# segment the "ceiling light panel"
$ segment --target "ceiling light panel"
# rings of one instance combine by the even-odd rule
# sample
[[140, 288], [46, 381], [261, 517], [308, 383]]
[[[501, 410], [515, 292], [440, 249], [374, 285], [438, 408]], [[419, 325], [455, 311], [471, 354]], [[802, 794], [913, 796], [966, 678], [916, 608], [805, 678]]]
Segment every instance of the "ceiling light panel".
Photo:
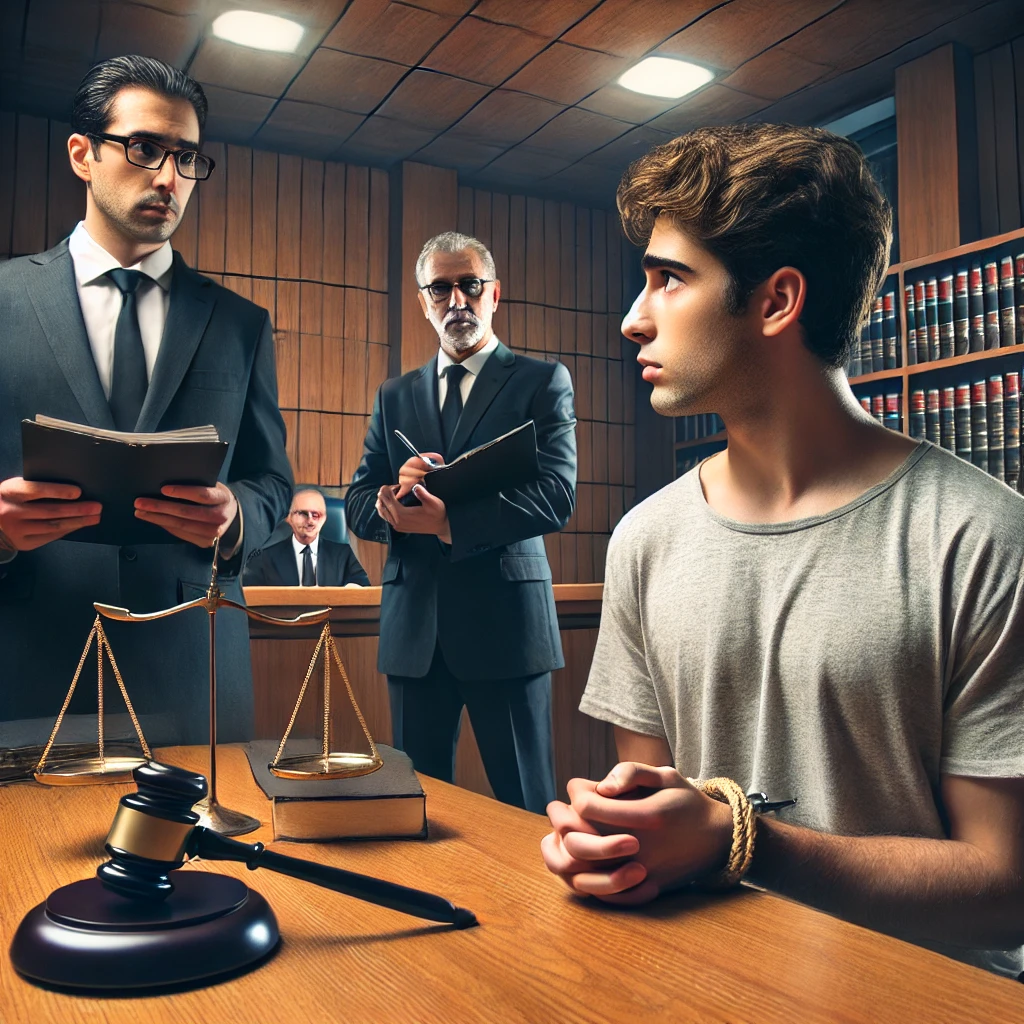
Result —
[[295, 52], [305, 31], [303, 27], [294, 21], [277, 16], [242, 10], [232, 10], [221, 15], [212, 22], [212, 34], [216, 37], [243, 46], [260, 50], [290, 53]]
[[648, 57], [624, 73], [618, 80], [619, 84], [632, 91], [654, 96], [677, 99], [692, 93], [712, 80], [715, 76], [711, 70], [685, 61], [662, 57]]

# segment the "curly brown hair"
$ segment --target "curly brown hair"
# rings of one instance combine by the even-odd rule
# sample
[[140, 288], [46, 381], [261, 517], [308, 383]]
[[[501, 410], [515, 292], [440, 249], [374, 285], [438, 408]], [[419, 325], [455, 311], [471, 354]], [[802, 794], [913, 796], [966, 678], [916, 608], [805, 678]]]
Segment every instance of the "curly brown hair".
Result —
[[822, 129], [787, 125], [736, 124], [697, 129], [656, 148], [629, 166], [617, 190], [617, 204], [626, 236], [636, 245], [647, 245], [656, 219], [664, 214], [723, 262], [731, 278], [730, 311], [741, 312], [754, 289], [780, 267], [793, 266], [807, 279], [807, 294], [801, 319], [807, 347], [829, 366], [843, 366], [885, 274], [891, 244], [892, 212], [859, 148], [849, 140]]

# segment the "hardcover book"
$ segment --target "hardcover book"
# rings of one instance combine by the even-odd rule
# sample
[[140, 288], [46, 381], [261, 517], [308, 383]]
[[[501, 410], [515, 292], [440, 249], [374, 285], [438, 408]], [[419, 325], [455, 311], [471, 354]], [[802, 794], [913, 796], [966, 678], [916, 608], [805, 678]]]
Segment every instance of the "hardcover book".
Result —
[[1008, 256], [1002, 259], [1000, 263], [999, 310], [1000, 346], [1005, 347], [1014, 345], [1016, 337], [1016, 306], [1014, 280], [1014, 263], [1012, 258]]
[[925, 412], [925, 393], [923, 389], [918, 389], [910, 392], [909, 432], [911, 437], [918, 440], [926, 440]]
[[1008, 372], [1004, 379], [1004, 421], [1005, 437], [1004, 442], [1005, 482], [1014, 489], [1020, 489], [1020, 479], [1021, 454], [1020, 445], [1020, 378], [1018, 372]]
[[893, 369], [899, 367], [898, 342], [898, 333], [895, 304], [895, 292], [886, 292], [883, 297], [883, 351], [884, 369]]
[[917, 339], [916, 350], [918, 363], [926, 363], [929, 359], [926, 306], [926, 285], [924, 280], [920, 280], [913, 283], [915, 311], [915, 318], [917, 329]]
[[879, 296], [874, 299], [870, 322], [871, 360], [872, 373], [884, 370], [883, 309], [883, 298]]
[[1000, 348], [999, 294], [999, 268], [996, 262], [992, 261], [985, 264], [983, 277], [984, 285], [983, 299], [984, 303], [985, 342], [985, 349]]
[[972, 437], [972, 450], [971, 461], [984, 470], [988, 470], [987, 397], [986, 380], [973, 381], [970, 387], [970, 414]]
[[914, 365], [918, 362], [916, 308], [914, 296], [914, 285], [906, 284], [904, 290], [904, 295], [907, 323], [907, 335], [908, 365]]
[[880, 424], [885, 425], [885, 399], [884, 395], [876, 395], [871, 397], [871, 412], [874, 417]]
[[142, 496], [170, 500], [161, 495], [161, 488], [167, 484], [215, 485], [228, 448], [212, 425], [151, 434], [112, 431], [39, 415], [33, 420], [22, 420], [23, 476], [26, 480], [75, 484], [81, 488], [81, 499], [97, 501], [103, 505], [99, 524], [70, 533], [66, 540], [119, 545], [181, 542], [163, 529], [134, 517], [134, 500]]
[[926, 391], [926, 411], [925, 415], [926, 429], [926, 439], [934, 444], [939, 445], [941, 440], [940, 427], [940, 394], [938, 389], [932, 388]]
[[951, 387], [944, 387], [940, 395], [940, 442], [942, 447], [951, 452], [955, 453], [956, 449], [955, 422], [955, 389]]
[[[258, 740], [245, 744], [245, 750], [256, 782], [272, 802], [272, 816], [275, 839], [305, 841], [321, 841], [346, 838], [421, 838], [427, 835], [425, 795], [408, 756], [403, 752], [382, 744], [376, 744], [384, 763], [380, 769], [368, 775], [342, 779], [301, 781], [278, 778], [268, 769], [279, 744], [272, 740]], [[313, 752], [319, 749], [315, 741], [291, 741], [288, 750]]]
[[1015, 340], [1016, 344], [1024, 344], [1024, 254], [1018, 254], [1015, 259], [1015, 282], [1014, 286], [1016, 307], [1016, 331]]
[[972, 352], [985, 350], [985, 325], [984, 294], [981, 264], [975, 263], [970, 267], [969, 282], [970, 345], [968, 349]]
[[964, 270], [958, 270], [955, 280], [953, 305], [954, 331], [954, 354], [958, 356], [970, 352], [970, 327], [968, 285], [968, 272]]
[[989, 378], [987, 389], [987, 425], [989, 454], [988, 455], [988, 473], [998, 479], [1005, 482], [1004, 448], [1004, 420], [1003, 379], [1001, 375], [994, 375]]
[[966, 384], [960, 384], [955, 387], [955, 424], [956, 454], [967, 461], [972, 461], [972, 449], [973, 443], [970, 387]]
[[884, 396], [884, 410], [883, 425], [892, 430], [898, 432], [901, 430], [901, 418], [900, 413], [901, 395], [897, 393], [889, 393]]
[[928, 361], [934, 361], [940, 358], [939, 324], [938, 319], [938, 286], [936, 278], [929, 278], [926, 283], [925, 292], [925, 307], [928, 343]]
[[939, 358], [944, 359], [951, 358], [955, 355], [953, 295], [953, 275], [946, 275], [938, 281], [938, 312], [939, 338]]

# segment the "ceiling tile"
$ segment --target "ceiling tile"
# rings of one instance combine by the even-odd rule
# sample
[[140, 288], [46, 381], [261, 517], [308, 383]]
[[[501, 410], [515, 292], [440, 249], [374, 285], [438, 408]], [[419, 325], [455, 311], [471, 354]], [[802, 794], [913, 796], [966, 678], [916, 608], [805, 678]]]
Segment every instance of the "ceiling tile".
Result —
[[611, 170], [587, 161], [580, 161], [544, 180], [545, 188], [557, 190], [578, 205], [588, 205], [608, 209], [614, 208], [615, 194], [620, 176]]
[[422, 147], [435, 139], [435, 133], [427, 130], [375, 115], [365, 120], [346, 142], [340, 152], [348, 159], [360, 159], [370, 162], [393, 162], [410, 156]]
[[75, 0], [69, 3], [65, 0], [32, 0], [27, 12], [24, 47], [26, 56], [41, 56], [49, 59], [57, 57], [69, 60], [83, 60], [92, 61], [99, 24], [100, 10], [98, 0]]
[[155, 57], [177, 67], [183, 67], [195, 50], [204, 27], [204, 20], [198, 13], [175, 14], [145, 6], [117, 3], [104, 3], [101, 9], [100, 28], [95, 57], [99, 60], [128, 53], [139, 52], [141, 43], [145, 41], [142, 51], [148, 56]]
[[481, 0], [473, 10], [473, 15], [489, 21], [516, 26], [549, 38], [555, 38], [598, 5], [598, 0]]
[[439, 138], [422, 149], [417, 156], [418, 160], [431, 164], [469, 171], [478, 169], [489, 163], [504, 152], [506, 148], [467, 139], [451, 137], [450, 133]]
[[752, 95], [772, 100], [780, 99], [833, 73], [832, 68], [808, 60], [786, 50], [785, 45], [779, 45], [742, 65], [738, 70], [724, 80], [723, 84]]
[[529, 138], [527, 144], [532, 149], [559, 156], [571, 161], [580, 158], [628, 131], [632, 125], [578, 108], [569, 108], [544, 126]]
[[625, 70], [629, 63], [627, 59], [562, 43], [556, 42], [539, 54], [506, 83], [507, 87], [570, 105], [609, 83]]
[[544, 178], [569, 166], [570, 161], [548, 153], [539, 152], [524, 146], [518, 146], [505, 152], [484, 169], [477, 177], [485, 176], [490, 180], [533, 181]]
[[656, 97], [640, 94], [616, 84], [611, 84], [578, 102], [580, 107], [636, 124], [640, 124], [670, 109], [678, 103], [677, 99]]
[[658, 54], [682, 58], [713, 69], [732, 70], [837, 6], [839, 0], [734, 0], [712, 11], [656, 48]]
[[498, 89], [487, 96], [452, 128], [446, 134], [482, 142], [509, 146], [521, 141], [563, 110], [563, 107], [546, 100], [520, 93]]
[[626, 57], [635, 58], [643, 55], [716, 4], [706, 0], [616, 0], [616, 2], [605, 2], [564, 35], [562, 41]]
[[381, 115], [437, 132], [448, 128], [489, 92], [489, 87], [429, 71], [415, 70], [402, 81], [377, 112]]
[[670, 141], [674, 138], [674, 134], [655, 130], [646, 126], [641, 126], [612, 141], [605, 146], [591, 153], [586, 159], [588, 164], [598, 164], [620, 173], [631, 163], [657, 146]]
[[674, 134], [680, 134], [699, 126], [732, 122], [748, 116], [767, 106], [768, 101], [729, 88], [719, 84], [711, 84], [673, 109], [649, 122], [649, 127]]
[[363, 118], [359, 115], [329, 107], [286, 100], [282, 100], [275, 108], [267, 122], [254, 138], [254, 144], [261, 147], [299, 153], [312, 157], [325, 157], [335, 152], [348, 136], [359, 126]]
[[465, 14], [473, 7], [476, 0], [409, 0], [410, 5], [443, 14], [459, 16]]
[[408, 70], [401, 65], [381, 60], [348, 54], [333, 50], [321, 48], [314, 53], [286, 94], [289, 99], [322, 104], [360, 113], [368, 113], [378, 105]]
[[544, 38], [515, 27], [489, 23], [473, 17], [467, 17], [462, 20], [423, 61], [424, 67], [485, 84], [498, 85], [534, 57], [548, 42]]
[[195, 58], [189, 68], [189, 74], [200, 81], [236, 90], [278, 98], [305, 63], [305, 59], [302, 55], [261, 52], [207, 36], [202, 42]]
[[323, 46], [361, 55], [381, 58], [412, 66], [416, 65], [446, 32], [450, 31], [457, 21], [454, 17], [441, 15], [402, 3], [395, 3], [388, 0], [354, 0], [338, 24], [325, 39]]
[[219, 141], [240, 143], [248, 141], [270, 113], [275, 101], [271, 98], [203, 84], [210, 107], [204, 135]]

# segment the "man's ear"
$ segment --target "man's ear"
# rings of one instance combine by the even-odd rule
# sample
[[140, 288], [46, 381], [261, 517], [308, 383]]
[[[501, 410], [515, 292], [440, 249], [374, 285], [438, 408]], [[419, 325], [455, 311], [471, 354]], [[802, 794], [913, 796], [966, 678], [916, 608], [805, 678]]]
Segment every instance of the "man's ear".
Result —
[[69, 137], [67, 145], [71, 168], [74, 174], [85, 182], [91, 182], [91, 160], [95, 159], [92, 140], [84, 135], [76, 133]]
[[494, 280], [493, 299], [493, 310], [497, 309], [499, 303], [501, 290], [501, 285], [500, 280]]
[[757, 290], [757, 299], [761, 322], [761, 329], [764, 336], [775, 337], [798, 323], [806, 301], [807, 283], [804, 274], [794, 267], [786, 266], [775, 271]]
[[429, 308], [426, 301], [423, 290], [417, 290], [417, 297], [425, 318], [429, 320]]

